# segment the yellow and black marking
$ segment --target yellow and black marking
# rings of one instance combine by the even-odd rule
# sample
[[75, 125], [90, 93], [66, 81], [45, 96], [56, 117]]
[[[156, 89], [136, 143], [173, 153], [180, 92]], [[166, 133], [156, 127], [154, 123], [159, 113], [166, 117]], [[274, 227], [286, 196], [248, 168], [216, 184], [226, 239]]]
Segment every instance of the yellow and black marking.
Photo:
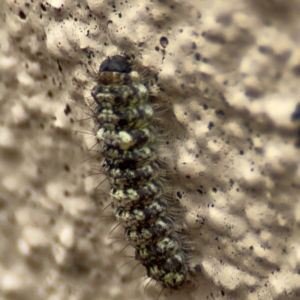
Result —
[[139, 226], [133, 225], [135, 226], [125, 228], [125, 236], [128, 241], [132, 242], [138, 246], [145, 245], [150, 245], [150, 247], [153, 247], [154, 241], [158, 240], [163, 237], [170, 235], [174, 230], [174, 223], [170, 218], [166, 217], [161, 217], [156, 220], [152, 223], [147, 226], [140, 224]]
[[116, 166], [123, 169], [129, 168], [132, 169], [137, 169], [141, 167], [145, 164], [158, 160], [157, 150], [153, 147], [149, 146], [131, 150], [125, 150], [115, 149], [107, 145], [104, 145], [102, 151], [104, 157], [107, 163], [108, 168], [112, 168]]
[[91, 90], [91, 94], [97, 106], [94, 112], [95, 120], [98, 125], [97, 138], [102, 146], [101, 152], [104, 158], [103, 170], [111, 185], [110, 195], [115, 200], [117, 208], [115, 215], [117, 220], [124, 226], [126, 239], [135, 247], [135, 257], [147, 269], [147, 275], [161, 283], [164, 288], [179, 289], [187, 285], [189, 274], [189, 267], [186, 250], [181, 239], [181, 235], [175, 231], [175, 212], [171, 207], [175, 202], [166, 195], [164, 176], [165, 172], [163, 164], [159, 160], [159, 156], [155, 144], [157, 134], [154, 124], [154, 107], [149, 101], [149, 92], [147, 86], [142, 83], [142, 77], [138, 71], [133, 69], [133, 63], [128, 57], [121, 55], [109, 57], [102, 63], [96, 77], [97, 85]]
[[122, 189], [117, 189], [114, 187], [111, 189], [110, 194], [113, 198], [117, 200], [122, 206], [131, 207], [137, 205], [138, 205], [142, 202], [145, 205], [147, 205], [153, 201], [163, 196], [163, 188], [159, 182], [154, 180], [150, 182], [148, 182], [140, 187], [135, 189], [134, 188]]
[[125, 207], [120, 206], [118, 207], [115, 215], [117, 220], [124, 224], [124, 225], [132, 227], [134, 225], [139, 225], [143, 223], [149, 223], [149, 221], [167, 215], [168, 205], [167, 201], [163, 199], [159, 199], [152, 202], [146, 206], [142, 205], [141, 207], [135, 207], [128, 209]]
[[110, 167], [107, 166], [105, 170], [110, 182], [114, 187], [123, 188], [128, 187], [137, 188], [142, 185], [146, 184], [148, 181], [156, 179], [160, 176], [160, 170], [159, 165], [155, 162], [151, 163], [146, 164], [139, 168], [134, 169], [130, 168], [126, 169]]
[[97, 118], [100, 124], [105, 128], [109, 130], [120, 130], [124, 128], [128, 129], [132, 129], [145, 127], [149, 125], [152, 119], [153, 115], [153, 109], [151, 105], [147, 104], [143, 104], [132, 108], [131, 107], [123, 110], [102, 109], [100, 113], [98, 113]]
[[136, 248], [136, 259], [140, 260], [144, 263], [148, 265], [153, 261], [156, 261], [162, 258], [169, 257], [175, 255], [180, 249], [182, 245], [178, 235], [176, 235], [172, 234], [160, 240], [150, 247], [146, 244], [141, 245], [141, 246]]
[[97, 133], [97, 137], [100, 141], [104, 141], [106, 144], [118, 149], [125, 150], [130, 150], [135, 148], [144, 146], [155, 141], [155, 129], [151, 126], [145, 128], [136, 129], [125, 131], [127, 130], [116, 131], [112, 130], [108, 130], [104, 128], [99, 129]]
[[124, 108], [133, 107], [137, 105], [143, 104], [148, 102], [148, 96], [149, 96], [147, 88], [143, 84], [129, 85], [110, 85], [106, 86], [106, 85], [99, 84], [92, 89], [91, 93], [93, 97], [97, 103], [99, 107], [103, 109], [106, 108], [111, 108], [115, 107], [119, 108]]

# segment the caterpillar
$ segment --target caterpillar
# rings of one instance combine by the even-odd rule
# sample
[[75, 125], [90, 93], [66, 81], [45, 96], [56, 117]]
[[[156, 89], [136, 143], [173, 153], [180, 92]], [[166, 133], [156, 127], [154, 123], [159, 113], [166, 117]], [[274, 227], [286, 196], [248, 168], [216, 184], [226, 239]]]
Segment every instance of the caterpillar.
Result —
[[135, 257], [146, 269], [147, 276], [159, 282], [163, 288], [168, 288], [172, 290], [178, 290], [190, 284], [190, 276], [189, 257], [187, 252], [188, 246], [183, 234], [177, 231], [175, 226], [176, 218], [175, 201], [166, 193], [164, 169], [155, 145], [157, 133], [154, 125], [154, 107], [149, 100], [149, 89], [143, 82], [143, 76], [138, 71], [133, 69], [134, 65], [131, 58], [125, 55], [115, 55], [105, 59], [101, 64], [96, 77], [96, 84], [91, 91], [91, 95], [96, 105], [94, 115], [97, 126], [96, 137], [102, 146], [100, 151], [104, 160], [102, 166], [103, 170], [111, 185], [110, 194], [116, 205], [115, 217], [123, 226], [126, 240], [135, 248]]

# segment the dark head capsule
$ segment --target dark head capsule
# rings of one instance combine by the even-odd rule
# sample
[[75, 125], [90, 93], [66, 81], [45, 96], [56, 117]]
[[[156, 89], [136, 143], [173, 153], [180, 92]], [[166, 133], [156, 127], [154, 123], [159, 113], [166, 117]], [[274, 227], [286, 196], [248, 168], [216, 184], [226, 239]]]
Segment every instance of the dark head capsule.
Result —
[[99, 74], [101, 72], [111, 72], [130, 73], [132, 70], [132, 68], [130, 63], [128, 59], [124, 56], [118, 55], [114, 55], [116, 56], [109, 57], [105, 60], [104, 60], [100, 66], [99, 70]]

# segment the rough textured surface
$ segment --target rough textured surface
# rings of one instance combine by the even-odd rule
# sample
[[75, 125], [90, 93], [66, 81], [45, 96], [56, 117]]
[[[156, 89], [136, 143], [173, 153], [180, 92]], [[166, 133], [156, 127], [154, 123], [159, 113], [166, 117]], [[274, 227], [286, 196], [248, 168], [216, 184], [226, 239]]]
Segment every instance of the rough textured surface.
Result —
[[[92, 155], [87, 149], [94, 144], [93, 136], [79, 134], [76, 130], [88, 132], [92, 130], [91, 123], [76, 121], [87, 117], [83, 111], [91, 82], [87, 74], [88, 67], [96, 70], [104, 57], [129, 49], [139, 53], [143, 65], [155, 68], [159, 73], [160, 97], [171, 105], [172, 109], [161, 116], [172, 125], [168, 140], [178, 179], [174, 184], [175, 193], [187, 208], [186, 221], [199, 254], [192, 259], [202, 267], [195, 289], [161, 295], [159, 299], [300, 299], [300, 99], [300, 57], [299, 24], [300, 4], [297, 0], [286, 1], [278, 0], [225, 1], [217, 0], [189, 1], [79, 1], [0, 1], [0, 298], [5, 299], [125, 299], [151, 299], [156, 297], [160, 289], [151, 284], [145, 289], [141, 283], [143, 268], [133, 269], [136, 264], [123, 256], [132, 255], [130, 247], [119, 253], [126, 244], [109, 239], [109, 232], [114, 225], [112, 220], [101, 217], [101, 211], [109, 202], [104, 193], [98, 194], [95, 188], [99, 182], [99, 176], [87, 177], [97, 165], [85, 160]], [[96, 209], [94, 199], [101, 207]]]

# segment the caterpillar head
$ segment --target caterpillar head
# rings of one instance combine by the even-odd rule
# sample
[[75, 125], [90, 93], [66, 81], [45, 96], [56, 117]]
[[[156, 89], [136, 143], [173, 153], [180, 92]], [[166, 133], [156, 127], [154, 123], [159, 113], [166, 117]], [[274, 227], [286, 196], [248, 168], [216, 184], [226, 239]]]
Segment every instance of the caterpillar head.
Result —
[[124, 56], [120, 55], [114, 55], [116, 56], [109, 57], [102, 62], [99, 69], [99, 72], [113, 72], [126, 73], [130, 73], [132, 70], [132, 64], [128, 58]]

